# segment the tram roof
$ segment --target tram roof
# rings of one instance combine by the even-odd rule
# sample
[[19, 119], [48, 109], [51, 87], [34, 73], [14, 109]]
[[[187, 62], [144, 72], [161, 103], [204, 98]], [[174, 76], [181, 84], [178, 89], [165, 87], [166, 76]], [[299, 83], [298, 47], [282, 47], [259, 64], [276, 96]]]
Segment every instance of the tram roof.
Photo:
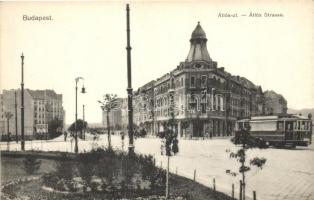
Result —
[[289, 114], [283, 114], [281, 115], [276, 115], [260, 116], [252, 116], [251, 119], [246, 119], [236, 120], [239, 122], [247, 122], [251, 120], [252, 121], [257, 121], [261, 120], [263, 121], [274, 120], [278, 121], [277, 120], [283, 121], [282, 120], [292, 121], [290, 120], [311, 120], [306, 117], [301, 115]]

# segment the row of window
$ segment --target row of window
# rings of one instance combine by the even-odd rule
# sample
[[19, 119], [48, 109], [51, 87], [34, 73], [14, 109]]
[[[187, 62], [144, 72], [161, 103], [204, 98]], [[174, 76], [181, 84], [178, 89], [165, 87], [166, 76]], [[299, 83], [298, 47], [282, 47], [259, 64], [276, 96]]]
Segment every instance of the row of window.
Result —
[[295, 130], [310, 130], [311, 126], [311, 123], [307, 121], [300, 121], [290, 122], [286, 122], [285, 125], [283, 121], [279, 121], [277, 124], [278, 131], [279, 130], [287, 130], [285, 131], [290, 130], [290, 131]]
[[[207, 77], [206, 75], [202, 75], [200, 79], [200, 84], [201, 88], [206, 88], [207, 86], [207, 82], [210, 81], [214, 81], [216, 83], [222, 84], [224, 83], [223, 79], [217, 78], [215, 77], [217, 76], [213, 76]], [[195, 88], [197, 85], [197, 79], [195, 75], [192, 75], [190, 78], [190, 86], [191, 88]]]
[[35, 106], [38, 105], [46, 105], [47, 104], [57, 106], [61, 106], [61, 103], [59, 102], [49, 101], [41, 100], [37, 100], [39, 101], [35, 101], [33, 102]]
[[[38, 117], [43, 116], [46, 114], [43, 112], [38, 113], [36, 110], [34, 113], [34, 117], [40, 116]], [[60, 112], [57, 111], [55, 112], [51, 113], [53, 114], [56, 115], [60, 115], [63, 113], [59, 111]]]
[[224, 111], [225, 109], [225, 104], [223, 96], [222, 96], [218, 94], [214, 95], [208, 94], [203, 95], [202, 98], [197, 98], [197, 96], [192, 93], [190, 97], [189, 95], [188, 101], [188, 105], [189, 105], [188, 109], [191, 110], [196, 111], [201, 111], [204, 113], [206, 113], [206, 111]]
[[45, 120], [41, 119], [43, 120], [36, 120], [35, 118], [34, 123], [35, 124], [45, 124]]
[[154, 88], [154, 91], [155, 95], [166, 92], [170, 89], [171, 86], [171, 84], [173, 88], [179, 87], [183, 87], [184, 85], [184, 78], [182, 77], [180, 78], [179, 78], [175, 80], [173, 79], [175, 78], [171, 78], [170, 82], [164, 83]]

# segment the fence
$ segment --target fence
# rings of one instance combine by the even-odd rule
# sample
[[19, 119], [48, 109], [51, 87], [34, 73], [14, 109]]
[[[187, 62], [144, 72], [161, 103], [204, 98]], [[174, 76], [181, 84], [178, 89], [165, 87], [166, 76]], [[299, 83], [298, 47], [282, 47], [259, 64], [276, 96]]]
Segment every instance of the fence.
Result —
[[[28, 151], [32, 150], [37, 151], [57, 151], [70, 152], [74, 152], [75, 142], [74, 138], [68, 138], [66, 141], [62, 140], [55, 141], [53, 140], [29, 140], [25, 141], [25, 150]], [[97, 141], [97, 144], [96, 142], [86, 141], [78, 139], [79, 140], [79, 151], [82, 152], [89, 151], [102, 145], [102, 142], [104, 146], [106, 142]], [[3, 151], [7, 150], [8, 151], [20, 151], [21, 149], [21, 142], [16, 143], [16, 141], [13, 141], [9, 142], [1, 142], [0, 145], [0, 150]]]
[[[241, 179], [239, 182], [239, 196], [240, 197], [236, 198], [235, 185], [233, 182], [230, 186], [230, 192], [229, 194], [224, 192], [221, 192], [229, 196], [234, 200], [247, 200], [248, 198], [251, 199], [249, 196], [251, 196], [251, 195], [245, 195], [245, 198], [243, 195], [243, 184]], [[214, 193], [218, 192], [220, 192], [216, 190], [216, 180], [214, 177], [212, 180], [212, 187], [208, 187], [212, 189]], [[192, 178], [190, 179], [201, 184], [203, 184], [197, 181], [197, 171], [198, 170], [194, 169]], [[257, 195], [256, 191], [252, 191], [252, 199], [255, 200], [257, 200]], [[178, 167], [175, 167], [175, 171], [173, 172], [170, 171], [170, 173], [177, 175], [178, 175]], [[162, 160], [160, 163], [160, 168], [164, 167], [163, 166]], [[187, 177], [186, 175], [185, 177]]]

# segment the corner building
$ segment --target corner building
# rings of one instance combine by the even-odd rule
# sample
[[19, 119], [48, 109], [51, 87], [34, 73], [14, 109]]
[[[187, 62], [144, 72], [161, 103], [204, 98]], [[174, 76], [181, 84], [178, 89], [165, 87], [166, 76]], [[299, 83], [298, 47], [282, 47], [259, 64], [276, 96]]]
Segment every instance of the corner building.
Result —
[[180, 138], [229, 136], [233, 134], [236, 119], [264, 114], [264, 98], [262, 88], [253, 84], [253, 83], [244, 77], [234, 76], [229, 73], [222, 67], [218, 67], [218, 63], [211, 58], [207, 48], [207, 40], [206, 35], [199, 22], [192, 33], [190, 41], [190, 49], [186, 60], [180, 63], [175, 69], [161, 77], [146, 84], [134, 92], [134, 98], [133, 102], [134, 110], [134, 123], [144, 128], [150, 133], [154, 135], [163, 130], [164, 125], [173, 117], [175, 122], [175, 130]]

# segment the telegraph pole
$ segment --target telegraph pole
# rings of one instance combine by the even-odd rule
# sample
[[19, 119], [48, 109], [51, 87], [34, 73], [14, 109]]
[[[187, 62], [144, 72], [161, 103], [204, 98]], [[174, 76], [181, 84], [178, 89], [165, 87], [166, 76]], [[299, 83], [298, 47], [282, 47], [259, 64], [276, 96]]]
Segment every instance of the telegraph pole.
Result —
[[18, 143], [18, 129], [17, 114], [17, 95], [16, 91], [14, 92], [15, 96], [15, 125], [16, 139], [16, 143]]
[[21, 59], [21, 66], [22, 70], [21, 75], [21, 150], [24, 151], [25, 149], [24, 132], [24, 56], [22, 52]]
[[127, 20], [127, 48], [126, 46], [127, 54], [127, 73], [128, 85], [127, 89], [128, 97], [128, 125], [129, 145], [129, 152], [130, 154], [134, 153], [133, 134], [133, 116], [132, 97], [132, 87], [131, 64], [131, 55], [130, 36], [130, 25], [129, 4], [126, 4]]

